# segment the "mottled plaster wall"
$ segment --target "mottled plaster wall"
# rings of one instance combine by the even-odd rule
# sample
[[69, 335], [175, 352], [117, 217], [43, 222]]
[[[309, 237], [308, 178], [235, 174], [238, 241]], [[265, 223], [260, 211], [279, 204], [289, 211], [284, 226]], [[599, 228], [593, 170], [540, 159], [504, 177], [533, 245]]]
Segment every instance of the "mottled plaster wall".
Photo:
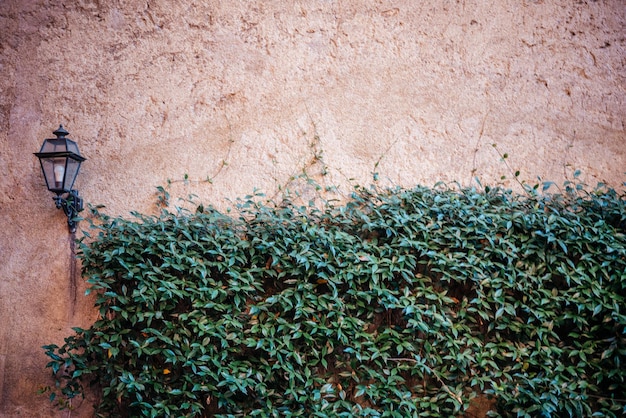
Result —
[[[76, 184], [87, 202], [106, 205], [112, 215], [155, 211], [154, 187], [188, 175], [191, 180], [213, 178], [213, 182], [174, 183], [170, 191], [176, 196], [195, 195], [219, 207], [258, 188], [270, 194], [305, 167], [324, 184], [369, 184], [376, 170], [383, 185], [414, 185], [457, 180], [467, 186], [475, 175], [490, 184], [518, 169], [522, 180], [536, 181], [537, 176], [560, 182], [577, 168], [591, 185], [600, 180], [619, 186], [626, 170], [625, 115], [626, 11], [623, 0], [380, 1], [187, 1], [78, 0], [74, 1], [0, 0], [0, 164], [3, 170], [0, 184], [0, 416], [54, 416], [45, 398], [35, 394], [40, 385], [50, 384], [41, 345], [62, 340], [72, 326], [89, 324], [95, 316], [81, 280], [71, 274], [73, 260], [63, 214], [56, 210], [45, 188], [33, 154], [62, 122], [88, 159]], [[87, 401], [73, 416], [90, 415]], [[507, 168], [492, 145], [509, 156]], [[323, 163], [311, 164], [317, 155]]]

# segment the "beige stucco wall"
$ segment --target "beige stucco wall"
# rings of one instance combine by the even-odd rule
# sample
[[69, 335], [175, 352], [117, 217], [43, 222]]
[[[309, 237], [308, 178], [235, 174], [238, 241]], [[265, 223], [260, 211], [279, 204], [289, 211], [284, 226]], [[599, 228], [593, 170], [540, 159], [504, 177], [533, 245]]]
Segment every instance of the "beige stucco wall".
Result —
[[[577, 168], [588, 183], [604, 181], [618, 187], [626, 177], [626, 141], [624, 122], [626, 106], [626, 9], [623, 0], [434, 0], [310, 0], [232, 1], [76, 0], [72, 1], [0, 0], [0, 222], [0, 416], [55, 417], [45, 397], [36, 394], [39, 387], [50, 383], [41, 345], [61, 342], [73, 326], [87, 326], [94, 317], [90, 300], [83, 297], [84, 285], [72, 272], [73, 261], [63, 213], [55, 209], [33, 154], [62, 122], [87, 158], [76, 185], [87, 202], [106, 205], [109, 214], [124, 215], [132, 210], [155, 211], [155, 186], [189, 176], [191, 183], [175, 182], [170, 189], [173, 196], [198, 195], [202, 201], [222, 207], [257, 188], [271, 194], [304, 169], [326, 185], [370, 184], [374, 170], [380, 174], [380, 184], [408, 186], [455, 180], [467, 186], [474, 175], [491, 184], [519, 169], [521, 178], [534, 182], [537, 176], [560, 183]], [[89, 416], [88, 401], [71, 416]], [[508, 154], [508, 166], [501, 161], [498, 152]], [[212, 183], [194, 182], [211, 177]]]

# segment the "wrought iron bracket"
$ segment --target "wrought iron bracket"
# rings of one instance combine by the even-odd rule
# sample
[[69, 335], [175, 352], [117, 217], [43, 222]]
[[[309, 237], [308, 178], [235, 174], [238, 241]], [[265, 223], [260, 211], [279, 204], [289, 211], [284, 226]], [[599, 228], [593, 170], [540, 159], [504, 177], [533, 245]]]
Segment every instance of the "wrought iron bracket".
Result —
[[72, 190], [64, 196], [58, 195], [54, 197], [55, 204], [58, 209], [62, 209], [68, 219], [68, 226], [70, 233], [76, 232], [77, 221], [76, 218], [79, 212], [83, 211], [83, 200], [78, 194], [78, 190]]

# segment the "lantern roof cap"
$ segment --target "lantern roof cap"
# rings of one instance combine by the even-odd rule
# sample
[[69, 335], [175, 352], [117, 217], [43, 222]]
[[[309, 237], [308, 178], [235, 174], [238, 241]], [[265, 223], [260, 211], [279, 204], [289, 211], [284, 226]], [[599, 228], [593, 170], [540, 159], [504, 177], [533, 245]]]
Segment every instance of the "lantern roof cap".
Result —
[[52, 133], [56, 136], [58, 137], [56, 138], [62, 138], [68, 135], [69, 135], [69, 133], [68, 131], [64, 129], [62, 124], [60, 124], [59, 128]]
[[60, 125], [58, 129], [53, 132], [56, 138], [45, 139], [39, 152], [34, 154], [39, 158], [49, 158], [68, 157], [81, 162], [87, 160], [79, 152], [77, 143], [66, 136], [70, 133], [62, 127], [64, 125]]

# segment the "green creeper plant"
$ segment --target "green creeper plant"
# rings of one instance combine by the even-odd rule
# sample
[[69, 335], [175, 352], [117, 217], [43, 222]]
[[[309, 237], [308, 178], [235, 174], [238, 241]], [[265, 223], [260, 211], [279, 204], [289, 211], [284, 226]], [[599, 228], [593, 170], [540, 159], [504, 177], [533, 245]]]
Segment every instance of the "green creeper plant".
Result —
[[100, 317], [89, 329], [76, 328], [61, 346], [44, 346], [57, 386], [50, 399], [69, 399], [82, 395], [90, 382], [100, 393], [99, 416], [334, 417], [447, 417], [464, 415], [477, 395], [492, 399], [491, 415], [507, 417], [594, 416], [618, 417], [626, 413], [626, 274], [626, 194], [601, 186], [589, 191], [584, 185], [569, 183], [557, 194], [544, 194], [536, 186], [520, 196], [502, 188], [454, 188], [443, 186], [385, 190], [356, 188], [346, 203], [300, 206], [285, 198], [276, 204], [257, 195], [239, 201], [228, 214], [200, 205], [195, 213], [165, 210], [156, 217], [134, 213], [132, 218], [109, 217], [94, 209], [95, 218], [80, 245], [83, 274], [96, 296]]

